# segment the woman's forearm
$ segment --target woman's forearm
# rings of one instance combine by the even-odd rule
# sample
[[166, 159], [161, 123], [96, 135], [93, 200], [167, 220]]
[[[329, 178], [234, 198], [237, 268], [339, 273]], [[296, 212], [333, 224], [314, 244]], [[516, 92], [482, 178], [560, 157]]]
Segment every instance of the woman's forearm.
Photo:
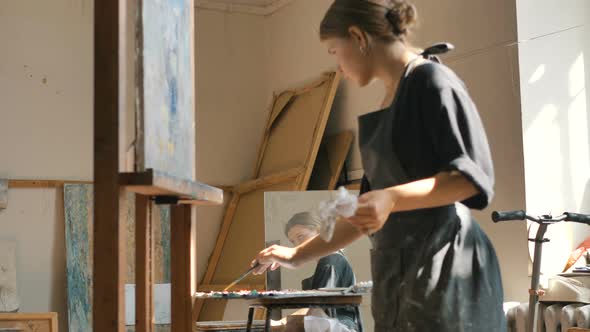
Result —
[[408, 183], [401, 185], [385, 189], [394, 196], [395, 203], [392, 212], [396, 212], [435, 207], [451, 204], [455, 202], [464, 200], [477, 194], [478, 190], [464, 175], [459, 172], [442, 172], [437, 174], [433, 177]]
[[316, 236], [297, 247], [293, 262], [295, 265], [299, 265], [305, 262], [323, 257], [328, 255], [349, 245], [349, 244], [362, 237], [363, 233], [345, 220], [338, 220], [336, 223], [333, 236], [330, 242], [325, 242], [320, 236]]

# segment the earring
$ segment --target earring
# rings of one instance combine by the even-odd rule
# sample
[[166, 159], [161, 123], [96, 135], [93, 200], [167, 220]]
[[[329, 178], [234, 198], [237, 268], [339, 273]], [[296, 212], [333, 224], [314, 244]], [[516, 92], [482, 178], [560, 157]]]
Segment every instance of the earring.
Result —
[[360, 50], [361, 54], [366, 56], [367, 55], [366, 50], [364, 47], [360, 46]]

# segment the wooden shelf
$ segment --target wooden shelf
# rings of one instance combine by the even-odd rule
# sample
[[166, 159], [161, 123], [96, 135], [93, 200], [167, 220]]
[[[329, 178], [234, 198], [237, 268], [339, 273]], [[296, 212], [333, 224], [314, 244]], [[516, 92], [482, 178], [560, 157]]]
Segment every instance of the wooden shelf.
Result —
[[45, 188], [57, 188], [65, 185], [66, 184], [92, 184], [92, 181], [65, 180], [30, 180], [8, 180], [8, 189], [16, 189]]
[[179, 197], [179, 204], [202, 205], [217, 205], [223, 203], [223, 190], [199, 182], [181, 179], [163, 173], [149, 169], [144, 172], [136, 173], [120, 173], [119, 178], [120, 185], [125, 187], [129, 191], [148, 196], [170, 196]]

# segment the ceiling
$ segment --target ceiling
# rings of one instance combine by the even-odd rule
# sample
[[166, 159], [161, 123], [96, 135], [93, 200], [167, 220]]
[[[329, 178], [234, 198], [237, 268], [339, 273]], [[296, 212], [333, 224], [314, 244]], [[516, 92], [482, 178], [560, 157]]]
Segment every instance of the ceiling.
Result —
[[272, 3], [278, 1], [276, 0], [211, 0], [210, 2], [224, 3], [229, 4], [236, 4], [252, 6], [258, 6], [265, 7], [271, 5]]
[[258, 15], [269, 15], [271, 14], [293, 0], [196, 0], [195, 4], [197, 8], [222, 11], [237, 12]]

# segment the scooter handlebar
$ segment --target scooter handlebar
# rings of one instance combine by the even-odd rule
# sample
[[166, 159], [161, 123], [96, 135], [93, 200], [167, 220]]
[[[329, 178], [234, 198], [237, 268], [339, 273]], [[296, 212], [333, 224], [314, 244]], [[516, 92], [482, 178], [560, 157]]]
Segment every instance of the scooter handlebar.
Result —
[[515, 211], [494, 211], [492, 214], [492, 220], [495, 222], [517, 220], [523, 220], [527, 217], [525, 211], [521, 210], [517, 210]]
[[565, 212], [564, 215], [566, 216], [566, 220], [568, 221], [582, 223], [590, 225], [590, 215], [575, 213]]

